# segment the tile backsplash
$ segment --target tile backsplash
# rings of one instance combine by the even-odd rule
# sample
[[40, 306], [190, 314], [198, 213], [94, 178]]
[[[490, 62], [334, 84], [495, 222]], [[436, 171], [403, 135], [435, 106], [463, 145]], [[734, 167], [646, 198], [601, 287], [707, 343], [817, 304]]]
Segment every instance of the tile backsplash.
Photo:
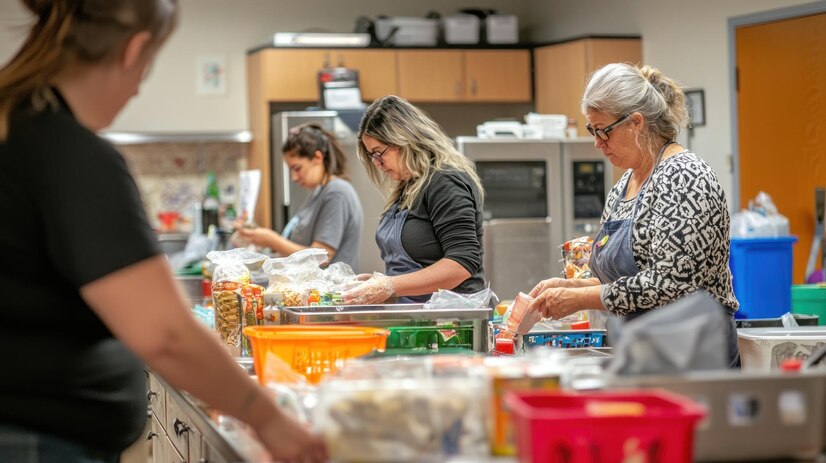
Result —
[[177, 211], [181, 217], [176, 230], [183, 232], [190, 232], [192, 224], [193, 203], [202, 201], [206, 188], [207, 172], [216, 172], [218, 181], [222, 204], [235, 203], [239, 172], [246, 169], [249, 144], [236, 142], [185, 143], [164, 142], [129, 145], [121, 145], [117, 147], [124, 156], [140, 190], [149, 221], [155, 229], [159, 227], [158, 213], [162, 211]]

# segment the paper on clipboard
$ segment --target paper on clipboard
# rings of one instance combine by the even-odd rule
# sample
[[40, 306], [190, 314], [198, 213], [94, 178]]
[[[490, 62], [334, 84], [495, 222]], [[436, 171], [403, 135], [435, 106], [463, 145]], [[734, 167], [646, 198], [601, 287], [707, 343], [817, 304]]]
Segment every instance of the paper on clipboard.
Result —
[[261, 171], [257, 169], [252, 170], [246, 170], [239, 173], [239, 189], [237, 209], [245, 224], [254, 224], [254, 215], [261, 183]]

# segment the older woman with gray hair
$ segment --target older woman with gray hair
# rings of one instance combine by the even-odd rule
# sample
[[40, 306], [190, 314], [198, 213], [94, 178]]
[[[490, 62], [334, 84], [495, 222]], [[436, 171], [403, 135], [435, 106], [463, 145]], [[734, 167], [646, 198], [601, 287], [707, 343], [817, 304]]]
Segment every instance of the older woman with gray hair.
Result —
[[384, 96], [368, 107], [360, 123], [358, 153], [372, 181], [387, 191], [386, 207], [376, 232], [376, 240], [385, 264], [385, 273], [375, 273], [360, 284], [343, 294], [344, 303], [353, 304], [379, 303], [396, 298], [397, 302], [425, 302], [435, 290], [446, 289], [462, 293], [473, 293], [484, 289], [485, 283], [482, 262], [482, 211], [483, 189], [472, 162], [456, 150], [451, 140], [436, 123], [421, 110], [400, 97]]
[[739, 364], [734, 316], [739, 304], [733, 292], [729, 260], [729, 215], [724, 193], [713, 170], [702, 158], [674, 141], [688, 118], [684, 94], [677, 82], [648, 66], [638, 67], [625, 64], [609, 64], [592, 75], [584, 93], [581, 107], [588, 123], [586, 128], [595, 139], [595, 144], [615, 167], [627, 171], [609, 193], [601, 220], [601, 227], [595, 239], [590, 264], [594, 278], [578, 280], [551, 278], [541, 282], [530, 292], [535, 299], [528, 309], [558, 319], [584, 309], [601, 309], [628, 320], [669, 303], [698, 290], [705, 290], [725, 308], [729, 325], [729, 353], [732, 366]]

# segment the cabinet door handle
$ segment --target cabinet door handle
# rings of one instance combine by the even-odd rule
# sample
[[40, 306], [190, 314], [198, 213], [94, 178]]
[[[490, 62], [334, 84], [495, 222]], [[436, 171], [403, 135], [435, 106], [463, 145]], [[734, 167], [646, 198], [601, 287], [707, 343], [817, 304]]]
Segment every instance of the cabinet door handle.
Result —
[[153, 391], [149, 390], [146, 395], [148, 403], [149, 402], [151, 402], [153, 397], [158, 396], [158, 393]]
[[158, 436], [158, 434], [152, 431], [151, 431], [147, 433], [146, 439], [147, 441], [151, 440], [153, 438]]
[[176, 436], [181, 437], [185, 433], [187, 433], [190, 429], [188, 425], [180, 420], [181, 419], [176, 418], [173, 423], [173, 428]]

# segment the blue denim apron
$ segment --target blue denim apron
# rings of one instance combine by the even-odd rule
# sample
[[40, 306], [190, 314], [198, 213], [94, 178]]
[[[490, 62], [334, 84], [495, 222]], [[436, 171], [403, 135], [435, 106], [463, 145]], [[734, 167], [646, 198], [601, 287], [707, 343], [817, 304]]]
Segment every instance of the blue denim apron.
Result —
[[[661, 149], [650, 174], [641, 187], [634, 200], [633, 210], [630, 218], [618, 220], [607, 220], [600, 229], [594, 241], [589, 266], [592, 274], [597, 277], [602, 284], [609, 284], [622, 277], [636, 275], [639, 271], [636, 264], [632, 247], [633, 235], [633, 223], [643, 196], [654, 171], [661, 161], [664, 151], [672, 142], [668, 142]], [[626, 183], [607, 217], [613, 215], [621, 201], [625, 198], [629, 181]], [[628, 321], [646, 312], [633, 312], [625, 317]]]
[[[408, 255], [402, 244], [402, 229], [410, 209], [399, 210], [398, 204], [394, 204], [389, 210], [384, 213], [376, 231], [376, 241], [385, 265], [385, 274], [391, 276], [411, 273], [425, 268]], [[424, 295], [399, 297], [397, 303], [422, 303], [430, 300], [431, 294]]]
[[[630, 218], [618, 220], [607, 220], [600, 229], [594, 241], [589, 266], [592, 274], [603, 284], [609, 284], [622, 277], [628, 277], [636, 275], [639, 271], [636, 264], [632, 247], [633, 235], [633, 223], [636, 217], [641, 199], [656, 168], [659, 164], [666, 148], [674, 142], [668, 142], [660, 151], [652, 172], [641, 187], [634, 201], [634, 207]], [[739, 367], [739, 351], [737, 343], [736, 326], [733, 315], [729, 315], [727, 319], [728, 325], [727, 329], [728, 333], [730, 365], [734, 367]], [[618, 205], [626, 195], [628, 182], [624, 187], [613, 206], [608, 216], [613, 215]], [[626, 322], [646, 313], [648, 311], [630, 312], [623, 318]]]

